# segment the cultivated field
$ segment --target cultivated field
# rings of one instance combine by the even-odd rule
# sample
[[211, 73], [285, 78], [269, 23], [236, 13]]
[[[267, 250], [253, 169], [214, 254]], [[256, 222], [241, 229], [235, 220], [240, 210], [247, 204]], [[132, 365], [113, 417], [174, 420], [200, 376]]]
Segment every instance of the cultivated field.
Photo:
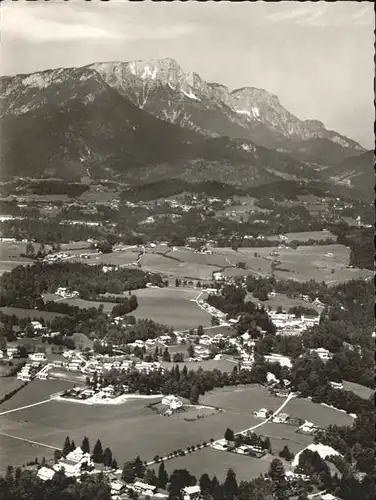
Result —
[[24, 265], [31, 264], [32, 260], [20, 257], [20, 254], [26, 252], [26, 243], [16, 242], [0, 241], [0, 275], [5, 272], [9, 272], [16, 267], [20, 265]]
[[165, 276], [176, 278], [183, 278], [199, 280], [212, 280], [212, 273], [219, 270], [217, 267], [191, 262], [183, 262], [158, 254], [146, 253], [141, 258], [140, 262], [143, 269], [147, 271], [159, 273]]
[[356, 383], [345, 381], [343, 381], [344, 389], [345, 390], [354, 392], [356, 394], [364, 399], [368, 399], [369, 398], [373, 395], [375, 391], [374, 390], [370, 388]]
[[340, 425], [352, 425], [354, 418], [342, 411], [321, 404], [313, 403], [311, 400], [307, 399], [296, 398], [291, 400], [286, 407], [286, 412], [291, 416], [303, 419], [309, 421], [322, 428], [326, 428], [331, 424]]
[[[285, 233], [284, 235], [287, 239], [287, 243], [294, 240], [307, 242], [311, 239], [317, 241], [322, 241], [330, 238], [336, 241], [337, 237], [329, 231], [306, 231], [304, 232], [297, 232]], [[269, 236], [268, 239], [273, 241], [279, 238], [277, 236]]]
[[[277, 293], [275, 297], [270, 298], [262, 303], [265, 307], [271, 306], [272, 310], [276, 310], [280, 305], [286, 312], [289, 308], [297, 306], [309, 307], [315, 309], [320, 312], [322, 308], [313, 305], [301, 299], [290, 298], [283, 294]], [[247, 299], [255, 303], [259, 303], [261, 301], [256, 297], [251, 293], [247, 293]]]
[[34, 309], [26, 309], [14, 307], [1, 307], [0, 310], [3, 314], [10, 315], [14, 315], [20, 318], [25, 318], [29, 317], [33, 319], [35, 317], [38, 321], [42, 316], [46, 320], [53, 320], [55, 317], [64, 316], [64, 314], [52, 312], [36, 310]]
[[[170, 474], [176, 469], [186, 469], [199, 480], [202, 474], [207, 473], [211, 478], [215, 475], [221, 482], [225, 480], [228, 469], [232, 468], [236, 473], [238, 483], [242, 480], [249, 480], [267, 472], [272, 458], [269, 454], [259, 459], [215, 450], [209, 447], [187, 455], [184, 457], [177, 457], [165, 462], [166, 471]], [[159, 466], [158, 464], [152, 467], [157, 471]]]
[[148, 318], [160, 323], [171, 326], [178, 330], [183, 330], [193, 328], [197, 328], [198, 325], [206, 326], [210, 326], [211, 315], [204, 311], [193, 301], [200, 293], [196, 290], [191, 290], [166, 287], [168, 288], [160, 288], [140, 289], [133, 292], [137, 296], [139, 307], [131, 313], [137, 318]]
[[[1, 378], [0, 376], [0, 399], [7, 394], [21, 386], [23, 382], [15, 377], [6, 377], [2, 376]], [[1, 368], [3, 367], [0, 367], [0, 374], [1, 372]], [[1, 409], [1, 405], [0, 404], [0, 409]], [[7, 366], [7, 370], [8, 372], [8, 368]], [[1, 414], [1, 410], [0, 411]]]
[[[90, 251], [76, 251], [78, 257], [73, 257], [71, 260], [73, 261], [90, 264], [103, 265], [107, 265], [124, 266], [134, 264], [137, 260], [138, 254], [136, 249], [127, 249], [127, 250], [105, 254], [96, 254], [94, 250]], [[87, 258], [81, 258], [79, 255], [83, 253], [93, 253]]]
[[[232, 250], [227, 250], [227, 256], [229, 261], [235, 264], [238, 261], [244, 261], [247, 266], [245, 270], [237, 269], [227, 269], [222, 273], [226, 276], [231, 276], [252, 274], [261, 275], [271, 275], [271, 263], [273, 259], [280, 261], [275, 271], [276, 278], [283, 279], [293, 279], [299, 281], [307, 281], [311, 279], [318, 281], [324, 281], [329, 284], [334, 284], [352, 279], [372, 277], [372, 271], [364, 269], [348, 268], [349, 263], [350, 249], [344, 245], [334, 244], [333, 245], [317, 246], [300, 246], [295, 250], [291, 248], [284, 248], [276, 249], [277, 255], [272, 256], [273, 248], [269, 247], [253, 248], [241, 248], [236, 253]], [[223, 254], [225, 249], [219, 249]]]
[[[268, 423], [260, 428], [259, 433], [264, 436], [269, 436], [272, 448], [272, 452], [278, 455], [286, 444], [292, 453], [296, 454], [304, 448], [313, 443], [313, 436], [301, 434], [296, 432], [298, 427], [292, 425], [272, 423]], [[288, 404], [287, 407], [289, 409]]]
[[[104, 447], [110, 446], [119, 464], [138, 455], [144, 460], [152, 460], [156, 454], [162, 456], [170, 452], [213, 439], [222, 438], [227, 427], [232, 428], [235, 432], [246, 429], [262, 422], [252, 416], [252, 412], [263, 407], [274, 410], [283, 403], [283, 399], [270, 396], [264, 387], [255, 386], [220, 389], [201, 397], [200, 404], [219, 407], [225, 410], [201, 419], [190, 422], [185, 421], [183, 415], [174, 415], [170, 417], [159, 416], [146, 406], [151, 400], [133, 400], [119, 406], [103, 405], [92, 406], [83, 404], [52, 401], [2, 416], [0, 414], [0, 434], [2, 451], [0, 468], [4, 468], [10, 461], [15, 464], [25, 462], [30, 454], [30, 444], [9, 437], [9, 435], [30, 440], [50, 446], [61, 447], [67, 434], [79, 444], [83, 436], [87, 434], [92, 444], [99, 436]], [[342, 424], [350, 418], [340, 412], [302, 400], [291, 400], [284, 410], [293, 415], [301, 416], [321, 425], [332, 423]], [[29, 386], [0, 407], [1, 411], [22, 406], [46, 399], [48, 395], [67, 386], [66, 382], [48, 381], [33, 381]], [[239, 475], [246, 474], [258, 475], [269, 464], [261, 465], [260, 460], [238, 457], [214, 450], [208, 450], [203, 453], [217, 454], [214, 460], [216, 474], [224, 473], [231, 465]], [[51, 456], [53, 450], [34, 445], [33, 456]], [[182, 458], [180, 463], [195, 473], [190, 461], [196, 460], [187, 456], [187, 462]], [[305, 445], [304, 437], [299, 436], [295, 441], [302, 442], [302, 449]], [[261, 426], [257, 432], [264, 435], [265, 426]], [[200, 450], [197, 454], [196, 461], [200, 460]], [[249, 466], [244, 464], [240, 459], [248, 461]]]

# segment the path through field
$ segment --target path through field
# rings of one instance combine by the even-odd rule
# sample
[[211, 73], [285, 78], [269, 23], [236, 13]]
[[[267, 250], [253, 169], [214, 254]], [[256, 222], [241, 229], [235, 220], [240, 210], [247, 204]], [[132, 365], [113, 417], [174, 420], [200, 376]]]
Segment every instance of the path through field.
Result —
[[[252, 427], [242, 431], [235, 433], [236, 434], [244, 434], [247, 432], [251, 431], [264, 425], [270, 421], [274, 417], [287, 405], [290, 400], [296, 397], [296, 394], [289, 394], [286, 399], [278, 409], [269, 417], [258, 424]], [[174, 456], [165, 456], [159, 458], [158, 462], [154, 460], [151, 461], [146, 464], [148, 466], [153, 465], [162, 461], [165, 461], [176, 457]], [[215, 444], [219, 441], [215, 441], [209, 445], [213, 448]], [[195, 451], [202, 448], [196, 448], [195, 450], [191, 451], [191, 453]], [[186, 454], [187, 452], [187, 447], [184, 451]]]
[[52, 398], [48, 399], [38, 402], [28, 405], [5, 411], [1, 413], [0, 412], [0, 417], [4, 415], [25, 409], [43, 404], [51, 401], [53, 399], [50, 399]]

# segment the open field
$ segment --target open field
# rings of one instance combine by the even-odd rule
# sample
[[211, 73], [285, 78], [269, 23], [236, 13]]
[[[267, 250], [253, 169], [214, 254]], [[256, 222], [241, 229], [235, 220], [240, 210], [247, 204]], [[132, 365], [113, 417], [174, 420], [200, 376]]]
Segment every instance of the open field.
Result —
[[[263, 407], [275, 410], [283, 403], [283, 399], [270, 396], [264, 387], [254, 386], [220, 389], [201, 397], [200, 404], [222, 408], [226, 410], [192, 422], [185, 421], [179, 414], [168, 417], [159, 416], [146, 406], [151, 400], [131, 400], [124, 404], [116, 406], [97, 405], [93, 406], [73, 403], [52, 401], [0, 416], [0, 436], [2, 449], [0, 469], [4, 469], [10, 460], [13, 464], [24, 463], [29, 455], [30, 444], [7, 437], [3, 439], [2, 434], [6, 434], [56, 447], [61, 447], [67, 434], [79, 444], [86, 434], [92, 445], [99, 436], [104, 447], [110, 446], [119, 464], [138, 455], [144, 460], [152, 460], [156, 454], [163, 456], [175, 450], [222, 437], [227, 427], [233, 428], [234, 432], [246, 429], [262, 422], [252, 416], [252, 412]], [[0, 406], [1, 412], [47, 399], [50, 394], [67, 387], [67, 382], [47, 381], [34, 381], [13, 398]], [[286, 412], [298, 416], [306, 412], [310, 420], [320, 425], [332, 423], [342, 424], [343, 420], [350, 418], [340, 412], [303, 400], [291, 400], [286, 407]], [[217, 459], [212, 462], [216, 464], [216, 473], [222, 473], [219, 469], [223, 467], [223, 474], [232, 465], [241, 476], [243, 464], [240, 459], [248, 460], [251, 467], [246, 466], [246, 474], [258, 475], [261, 462], [213, 450], [209, 450], [204, 453], [218, 453]], [[47, 449], [34, 446], [34, 456], [50, 456]], [[190, 464], [182, 459], [181, 464], [190, 469]], [[264, 434], [264, 426], [260, 426], [259, 434]], [[199, 451], [195, 460], [200, 460]]]
[[373, 395], [375, 391], [374, 390], [370, 388], [356, 383], [345, 381], [343, 381], [344, 389], [345, 390], [354, 392], [356, 394], [361, 397], [365, 399], [367, 399]]
[[278, 455], [285, 445], [295, 454], [296, 454], [307, 446], [313, 443], [313, 436], [301, 434], [296, 432], [298, 426], [284, 424], [268, 423], [260, 428], [259, 433], [260, 435], [269, 437], [271, 442], [273, 454], [274, 453]]
[[[320, 312], [322, 308], [313, 305], [301, 299], [290, 298], [283, 294], [277, 293], [275, 297], [270, 298], [262, 303], [265, 307], [271, 306], [272, 310], [276, 310], [280, 305], [286, 312], [290, 307], [300, 306], [313, 308]], [[251, 293], [247, 293], [247, 299], [255, 303], [259, 303], [261, 301]]]
[[[236, 472], [238, 483], [242, 480], [248, 480], [257, 477], [261, 474], [268, 472], [269, 466], [272, 459], [271, 455], [266, 455], [260, 459], [219, 451], [208, 447], [182, 457], [177, 457], [165, 462], [166, 471], [170, 474], [176, 469], [186, 469], [199, 480], [202, 474], [206, 473], [212, 478], [215, 474], [220, 481], [225, 480], [228, 469], [232, 468]], [[157, 473], [159, 465], [153, 466]]]
[[[136, 250], [129, 249], [122, 251], [109, 253], [107, 254], [96, 254], [94, 250], [92, 252], [88, 251], [79, 251], [77, 257], [72, 258], [72, 261], [80, 262], [90, 264], [94, 264], [123, 266], [133, 264], [137, 261], [138, 255]], [[94, 254], [87, 258], [82, 258], [78, 255], [82, 253], [92, 253]]]
[[215, 267], [223, 268], [229, 266], [229, 263], [226, 261], [225, 256], [216, 253], [210, 254], [205, 254], [197, 253], [193, 251], [189, 250], [184, 247], [178, 247], [177, 250], [170, 250], [166, 255], [175, 259], [177, 259], [183, 262], [190, 263], [205, 265], [214, 267], [213, 272], [219, 271], [221, 269], [215, 269]]
[[78, 307], [82, 309], [87, 308], [91, 308], [93, 307], [98, 309], [101, 304], [103, 305], [103, 310], [107, 313], [112, 311], [112, 308], [117, 304], [115, 303], [103, 301], [94, 301], [86, 300], [78, 298], [72, 298], [70, 299], [66, 299], [59, 301], [61, 302], [70, 305]]
[[26, 309], [14, 307], [1, 307], [0, 310], [3, 314], [10, 315], [15, 315], [19, 318], [25, 318], [29, 317], [33, 319], [35, 317], [38, 321], [42, 316], [46, 320], [52, 320], [56, 317], [65, 316], [64, 314], [52, 312], [36, 310], [34, 309]]
[[0, 399], [8, 393], [20, 387], [23, 383], [23, 381], [19, 380], [15, 377], [1, 377], [0, 380]]
[[342, 411], [320, 404], [314, 403], [311, 400], [307, 399], [296, 398], [291, 400], [286, 407], [286, 412], [291, 416], [303, 419], [309, 421], [322, 428], [327, 428], [331, 423], [339, 426], [353, 424], [354, 418]]
[[151, 272], [155, 272], [174, 278], [178, 277], [182, 278], [202, 280], [212, 280], [212, 273], [220, 270], [216, 267], [192, 262], [182, 262], [158, 254], [146, 253], [141, 258], [140, 262], [143, 269]]
[[[303, 232], [299, 232], [285, 233], [284, 235], [287, 239], [287, 243], [293, 241], [293, 240], [302, 241], [306, 242], [311, 239], [317, 241], [321, 241], [325, 240], [329, 238], [335, 241], [338, 238], [329, 231], [307, 231]], [[269, 236], [267, 239], [274, 241], [279, 237], [274, 235], [275, 236]]]
[[[278, 259], [280, 262], [275, 271], [276, 278], [283, 279], [293, 279], [299, 281], [307, 281], [311, 279], [318, 281], [324, 281], [329, 284], [335, 284], [352, 279], [372, 277], [372, 271], [364, 269], [348, 268], [350, 253], [350, 249], [344, 245], [334, 244], [333, 245], [317, 246], [300, 246], [295, 250], [291, 248], [284, 248], [276, 249], [278, 255], [272, 256], [273, 248], [269, 247], [253, 248], [241, 248], [236, 252], [236, 256], [237, 261], [241, 260], [245, 262], [247, 267], [245, 271], [238, 269], [227, 269], [222, 273], [226, 276], [245, 275], [249, 274], [270, 275], [271, 271], [271, 263], [273, 259]], [[235, 264], [234, 251], [228, 252], [228, 260]], [[225, 249], [219, 249], [223, 252]]]
[[9, 272], [17, 266], [22, 265], [32, 264], [32, 260], [20, 257], [20, 254], [26, 252], [26, 243], [16, 242], [0, 241], [0, 275], [5, 272]]
[[200, 308], [193, 300], [197, 297], [199, 292], [196, 290], [191, 290], [175, 288], [149, 288], [147, 289], [141, 289], [134, 292], [138, 299], [138, 308], [131, 313], [137, 318], [148, 318], [154, 321], [171, 326], [178, 330], [197, 328], [198, 325], [209, 326], [211, 319], [211, 315]]

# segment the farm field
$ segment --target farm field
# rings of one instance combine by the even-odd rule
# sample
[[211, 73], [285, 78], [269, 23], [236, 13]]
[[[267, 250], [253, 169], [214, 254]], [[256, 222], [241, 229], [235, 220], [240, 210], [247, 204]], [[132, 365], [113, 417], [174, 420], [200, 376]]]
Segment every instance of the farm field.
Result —
[[[166, 471], [170, 474], [176, 469], [186, 469], [199, 480], [202, 474], [206, 473], [212, 478], [215, 474], [220, 481], [225, 480], [228, 469], [231, 468], [236, 472], [238, 483], [242, 480], [249, 480], [267, 472], [272, 458], [270, 455], [266, 455], [260, 459], [219, 451], [208, 447], [182, 457], [177, 457], [165, 462]], [[158, 464], [152, 467], [158, 472]]]
[[22, 265], [32, 264], [32, 260], [20, 257], [20, 254], [26, 252], [26, 243], [18, 242], [0, 241], [0, 275], [5, 272], [9, 272], [17, 266]]
[[[270, 438], [273, 454], [274, 452], [277, 456], [286, 444], [294, 454], [296, 454], [307, 446], [313, 443], [313, 436], [301, 434], [296, 432], [297, 426], [273, 423], [268, 423], [260, 428], [259, 433], [263, 436], [267, 436]], [[287, 404], [287, 412], [289, 407]]]
[[290, 400], [286, 407], [286, 411], [289, 415], [309, 421], [322, 428], [327, 428], [331, 423], [339, 426], [350, 425], [354, 422], [354, 418], [344, 412], [321, 404], [314, 403], [308, 399], [297, 398]]
[[[350, 255], [350, 249], [344, 245], [334, 244], [333, 245], [317, 246], [301, 246], [296, 249], [286, 248], [277, 249], [278, 255], [274, 257], [281, 261], [275, 271], [276, 278], [283, 279], [291, 279], [299, 281], [306, 281], [313, 279], [320, 281], [324, 281], [329, 284], [335, 284], [352, 279], [372, 277], [372, 271], [364, 269], [348, 268]], [[269, 247], [262, 247], [258, 248], [241, 248], [236, 253], [237, 257], [237, 261], [241, 260], [245, 262], [247, 266], [246, 270], [234, 269], [227, 269], [222, 273], [226, 276], [231, 276], [253, 274], [267, 275], [271, 273], [271, 265], [273, 248]], [[232, 253], [229, 253], [228, 259], [234, 264], [235, 260]]]
[[170, 250], [166, 255], [174, 258], [179, 260], [183, 262], [195, 263], [214, 267], [213, 272], [219, 271], [221, 269], [215, 269], [215, 267], [223, 268], [229, 266], [229, 264], [226, 260], [225, 256], [216, 253], [210, 254], [206, 254], [196, 253], [187, 249], [183, 247], [177, 247], [177, 250]]
[[137, 318], [148, 318], [159, 323], [174, 327], [177, 330], [183, 330], [193, 328], [197, 328], [198, 325], [206, 326], [210, 326], [211, 315], [203, 310], [193, 301], [199, 295], [196, 290], [161, 288], [149, 288], [133, 291], [138, 299], [138, 308], [131, 313]]
[[103, 301], [94, 301], [86, 300], [78, 298], [73, 298], [69, 299], [65, 299], [58, 301], [66, 304], [78, 307], [82, 309], [87, 308], [85, 309], [91, 308], [93, 307], [98, 309], [102, 303], [103, 307], [104, 312], [109, 313], [113, 310], [111, 309], [117, 304], [115, 303]]
[[[17, 379], [18, 378], [11, 376], [13, 377], [0, 377], [0, 399], [8, 393], [20, 387], [23, 383], [22, 381]], [[1, 404], [0, 407], [1, 409]]]
[[4, 314], [9, 315], [15, 315], [19, 318], [25, 318], [29, 317], [33, 319], [34, 317], [38, 321], [42, 316], [46, 320], [52, 320], [56, 317], [65, 316], [64, 314], [46, 311], [42, 311], [33, 309], [26, 309], [14, 307], [0, 307], [0, 311]]
[[[146, 406], [151, 400], [136, 399], [119, 406], [103, 405], [89, 405], [74, 403], [52, 401], [15, 412], [0, 416], [0, 434], [2, 450], [2, 457], [11, 456], [14, 464], [23, 463], [28, 455], [30, 446], [27, 442], [1, 437], [3, 433], [30, 440], [50, 446], [61, 447], [67, 434], [79, 444], [86, 434], [92, 444], [99, 436], [104, 447], [110, 446], [119, 464], [138, 455], [144, 460], [152, 460], [155, 455], [165, 455], [172, 451], [214, 439], [222, 438], [227, 427], [231, 427], [235, 432], [246, 429], [260, 423], [260, 419], [253, 418], [252, 412], [263, 407], [275, 410], [283, 403], [283, 399], [270, 396], [265, 388], [254, 385], [216, 390], [200, 398], [200, 404], [219, 407], [225, 410], [201, 419], [189, 422], [185, 421], [181, 413], [168, 417], [159, 416]], [[49, 395], [68, 386], [67, 382], [49, 381], [34, 381], [11, 400], [1, 406], [1, 411], [22, 406], [46, 399]], [[303, 400], [293, 400], [286, 405], [286, 412], [300, 417], [304, 412], [308, 413], [308, 419], [320, 425], [335, 423], [340, 424], [349, 418], [340, 412]], [[218, 464], [224, 459], [223, 468], [225, 473], [230, 464], [241, 474], [242, 463], [237, 461], [247, 457], [238, 457], [214, 450], [207, 450], [218, 453]], [[34, 447], [34, 455], [50, 457], [48, 448]], [[261, 461], [253, 459], [251, 468], [247, 468], [247, 475], [251, 469], [253, 474], [257, 475]], [[258, 432], [264, 435], [264, 426]], [[1, 462], [0, 469], [7, 465]], [[302, 437], [302, 448], [306, 445]], [[188, 461], [185, 466], [190, 469]]]
[[93, 253], [93, 255], [87, 258], [81, 258], [78, 256], [71, 259], [82, 263], [98, 264], [103, 265], [110, 265], [123, 266], [132, 264], [136, 262], [138, 257], [137, 251], [133, 250], [127, 250], [105, 254], [96, 254], [94, 250], [92, 252], [88, 251], [81, 252], [83, 251], [78, 252], [78, 254], [83, 253]]
[[370, 388], [356, 383], [345, 381], [343, 381], [344, 389], [345, 390], [354, 392], [356, 394], [361, 397], [365, 399], [367, 399], [373, 395], [375, 391], [374, 390]]
[[[261, 303], [266, 307], [270, 306], [274, 312], [280, 305], [286, 312], [290, 307], [300, 306], [313, 308], [320, 312], [322, 308], [313, 305], [301, 299], [296, 299], [288, 297], [284, 294], [277, 293], [275, 297], [270, 298], [267, 300]], [[257, 303], [261, 301], [251, 293], [247, 293], [247, 298], [251, 301]]]
[[[311, 239], [318, 241], [325, 240], [329, 238], [335, 241], [338, 238], [329, 231], [306, 231], [304, 232], [296, 232], [286, 233], [283, 235], [287, 238], [287, 242], [290, 242], [294, 240], [303, 241], [307, 241]], [[275, 235], [267, 237], [268, 240], [273, 240], [278, 239], [278, 236]]]
[[156, 272], [174, 278], [178, 277], [182, 278], [202, 280], [212, 280], [212, 273], [218, 270], [219, 268], [193, 262], [181, 262], [164, 256], [159, 254], [149, 253], [145, 253], [141, 258], [140, 262], [143, 269], [147, 271]]

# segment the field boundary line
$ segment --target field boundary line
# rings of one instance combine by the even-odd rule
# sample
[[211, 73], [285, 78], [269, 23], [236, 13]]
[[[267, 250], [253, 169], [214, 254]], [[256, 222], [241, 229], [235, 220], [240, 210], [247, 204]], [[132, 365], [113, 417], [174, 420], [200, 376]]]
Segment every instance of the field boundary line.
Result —
[[52, 399], [50, 398], [39, 402], [28, 405], [5, 411], [1, 413], [0, 412], [0, 417], [7, 414], [29, 408], [36, 406], [52, 401]]
[[11, 435], [7, 433], [0, 431], [0, 436], [3, 436], [18, 440], [26, 442], [33, 445], [33, 444], [51, 449], [56, 450], [61, 450], [61, 448], [50, 445], [27, 439], [28, 438], [23, 438], [16, 436]]

